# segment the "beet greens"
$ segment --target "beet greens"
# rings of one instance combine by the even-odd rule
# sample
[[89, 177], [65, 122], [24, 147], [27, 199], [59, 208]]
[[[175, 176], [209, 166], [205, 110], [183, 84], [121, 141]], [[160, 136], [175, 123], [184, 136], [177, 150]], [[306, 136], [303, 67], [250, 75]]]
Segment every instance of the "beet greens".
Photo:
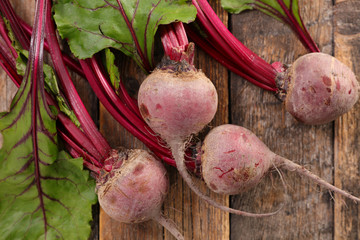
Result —
[[[64, 63], [58, 62], [57, 70], [61, 66], [65, 64], [70, 68], [82, 76], [86, 75], [89, 82], [98, 97], [105, 107], [122, 126], [142, 141], [159, 157], [171, 165], [175, 164], [173, 159], [169, 150], [164, 147], [161, 139], [155, 136], [142, 119], [136, 105], [136, 101], [129, 96], [121, 80], [119, 83], [119, 88], [112, 86], [108, 77], [113, 79], [116, 78], [114, 71], [109, 71], [109, 76], [104, 72], [99, 61], [95, 56], [91, 59], [81, 60], [81, 65], [67, 56], [65, 53], [60, 56], [55, 56], [54, 63], [62, 59]], [[74, 102], [74, 111], [78, 113], [82, 111], [83, 106], [72, 87], [72, 83], [68, 81], [67, 71], [64, 67], [60, 68], [64, 70], [59, 72], [60, 80], [64, 86], [65, 94], [70, 95], [65, 91], [71, 91], [70, 106], [72, 98]], [[22, 28], [16, 32], [27, 35], [31, 34], [32, 29], [17, 16], [12, 16], [13, 11], [10, 11], [10, 19], [13, 19], [12, 25], [17, 28]], [[108, 50], [107, 54], [107, 65], [113, 65], [114, 58], [108, 57], [112, 54]], [[90, 141], [88, 141], [77, 141], [77, 144], [88, 142], [87, 146], [91, 149], [96, 147]], [[89, 117], [83, 117], [84, 114], [77, 114], [80, 120], [88, 121]], [[45, 49], [49, 50], [49, 40], [45, 38]], [[93, 124], [85, 123], [85, 130], [87, 126], [93, 129]], [[11, 5], [5, 0], [7, 7], [11, 9]], [[20, 39], [26, 39], [26, 36], [16, 36]], [[80, 138], [91, 138], [91, 133], [90, 136], [82, 136]], [[52, 40], [52, 45], [57, 45], [56, 41]], [[189, 163], [189, 167], [193, 168], [193, 163]], [[52, 50], [52, 55], [58, 51]], [[26, 50], [29, 46], [23, 46]], [[95, 141], [100, 138], [95, 137]], [[97, 133], [93, 136], [99, 136]], [[55, 46], [54, 48], [59, 48]], [[76, 111], [79, 107], [80, 109]]]
[[147, 72], [151, 71], [154, 67], [154, 36], [160, 24], [168, 24], [175, 21], [191, 22], [195, 19], [196, 11], [192, 5], [183, 0], [159, 1], [105, 1], [101, 0], [85, 1], [60, 0], [54, 6], [55, 15], [54, 16], [60, 35], [68, 40], [71, 49], [75, 56], [81, 59], [90, 58], [96, 53], [106, 48], [111, 47], [119, 50], [132, 58]]
[[[196, 15], [195, 7], [185, 1], [173, 1], [154, 1], [134, 2], [130, 4], [126, 4], [119, 1], [110, 2], [98, 1], [72, 3], [68, 1], [60, 1], [54, 6], [55, 13], [54, 18], [61, 36], [67, 39], [73, 53], [80, 58], [88, 58], [79, 61], [83, 72], [100, 101], [109, 112], [122, 126], [143, 142], [160, 158], [171, 165], [175, 165], [170, 151], [164, 146], [164, 142], [151, 131], [140, 115], [136, 101], [129, 96], [122, 81], [114, 82], [116, 73], [112, 71], [106, 73], [99, 61], [99, 57], [93, 54], [109, 47], [117, 49], [134, 59], [143, 70], [150, 72], [154, 67], [154, 39], [155, 33], [160, 24], [167, 24], [175, 21], [192, 22]], [[110, 57], [111, 53], [106, 50], [107, 64], [113, 65], [114, 58]], [[193, 163], [189, 163], [190, 168], [194, 168]], [[73, 14], [77, 15], [77, 19], [72, 18]], [[87, 21], [90, 17], [93, 21]], [[122, 29], [119, 33], [117, 29]], [[112, 80], [115, 85], [111, 85]]]
[[[75, 118], [74, 122], [62, 113], [58, 113], [57, 117], [59, 121], [58, 132], [63, 139], [70, 154], [74, 157], [83, 157], [83, 164], [93, 171], [93, 175], [99, 180], [99, 175], [100, 171], [105, 175], [115, 167], [107, 160], [113, 152], [105, 140], [98, 131], [95, 126], [77, 94], [76, 90], [73, 86], [70, 77], [64, 64], [66, 58], [62, 56], [55, 34], [55, 30], [52, 22], [50, 8], [48, 8], [46, 16], [47, 18], [46, 28], [47, 38], [46, 38], [49, 51], [59, 81], [62, 85], [63, 93], [59, 91], [56, 82], [48, 81], [52, 87], [46, 89], [59, 99], [62, 95], [66, 96], [67, 100], [65, 104], [69, 103], [66, 109], [74, 109]], [[10, 56], [9, 52], [15, 50], [10, 44], [9, 49], [3, 48], [0, 49], [0, 58], [9, 60], [10, 65], [2, 65], [6, 70], [17, 86], [21, 83], [20, 75], [23, 73], [20, 66], [18, 73], [15, 70], [15, 60]], [[28, 31], [18, 31], [20, 34], [29, 33], [30, 28], [21, 22], [16, 16], [12, 16], [12, 27], [16, 28], [20, 28], [24, 27]], [[181, 240], [181, 234], [175, 230], [174, 226], [167, 220], [163, 217], [159, 217], [158, 221], [162, 223], [165, 227], [172, 227], [171, 231], [177, 233], [177, 237]], [[20, 56], [18, 62], [20, 65], [23, 61], [27, 61], [26, 51], [17, 48], [14, 55]], [[50, 104], [55, 106], [56, 111], [59, 111], [57, 104], [48, 93], [45, 98]], [[99, 72], [100, 68], [94, 58], [91, 64], [91, 71]], [[137, 114], [135, 108], [129, 110], [123, 103], [125, 113], [134, 111], [133, 116]], [[9, 40], [5, 29], [1, 32], [3, 40]], [[105, 87], [111, 88], [106, 79], [101, 76], [100, 81], [105, 80], [106, 82]], [[83, 235], [69, 238], [86, 238], [88, 234]], [[124, 101], [134, 101], [126, 95]], [[6, 1], [4, 4], [11, 9], [11, 5]], [[69, 228], [71, 234], [73, 234], [73, 230], [76, 226], [74, 224], [74, 228]], [[54, 74], [48, 74], [53, 80]], [[120, 87], [120, 92], [125, 92]], [[1, 11], [6, 11], [4, 7]], [[29, 43], [24, 40], [24, 44]], [[29, 47], [24, 45], [24, 49]], [[131, 104], [135, 107], [135, 102]], [[45, 230], [46, 235], [49, 231]], [[111, 57], [109, 53], [107, 55]]]
[[[91, 212], [91, 205], [97, 200], [93, 191], [94, 181], [89, 179], [89, 173], [83, 170], [81, 159], [72, 159], [64, 152], [59, 150], [57, 146], [56, 116], [58, 112], [55, 108], [47, 105], [47, 99], [44, 89], [43, 58], [43, 46], [46, 8], [50, 8], [46, 0], [38, 0], [36, 6], [35, 24], [30, 46], [29, 59], [24, 77], [19, 89], [11, 104], [10, 112], [2, 113], [0, 119], [0, 128], [4, 138], [4, 143], [0, 151], [0, 194], [1, 236], [7, 239], [19, 239], [25, 237], [29, 239], [51, 239], [55, 238], [72, 239], [82, 238], [89, 235], [91, 229], [88, 222], [92, 219]], [[18, 75], [13, 75], [13, 80], [19, 80]], [[10, 64], [9, 72], [15, 73]], [[2, 52], [1, 56], [4, 57], [6, 52]]]
[[241, 13], [246, 10], [256, 9], [268, 15], [289, 26], [293, 31], [304, 46], [311, 52], [320, 52], [319, 48], [311, 37], [301, 18], [298, 0], [245, 0], [221, 0], [222, 7], [230, 13], [235, 14]]

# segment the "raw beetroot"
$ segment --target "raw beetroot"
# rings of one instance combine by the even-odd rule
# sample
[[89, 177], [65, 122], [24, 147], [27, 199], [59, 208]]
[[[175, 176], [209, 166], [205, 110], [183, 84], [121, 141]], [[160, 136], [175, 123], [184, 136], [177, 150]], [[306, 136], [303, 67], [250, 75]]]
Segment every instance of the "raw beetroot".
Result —
[[231, 213], [247, 216], [256, 217], [260, 217], [269, 216], [275, 214], [276, 212], [262, 214], [250, 213], [226, 207], [216, 202], [212, 199], [202, 193], [192, 180], [186, 168], [184, 158], [184, 153], [187, 141], [191, 135], [196, 134], [206, 126], [213, 118], [217, 109], [217, 93], [215, 88], [211, 81], [201, 72], [195, 69], [192, 65], [185, 61], [165, 61], [165, 64], [148, 76], [141, 85], [138, 94], [138, 102], [141, 114], [150, 127], [164, 139], [170, 147], [176, 163], [177, 169], [189, 187], [200, 197], [212, 205], [218, 208]]
[[105, 212], [113, 219], [125, 223], [137, 223], [147, 221], [152, 219], [158, 222], [171, 232], [179, 240], [184, 238], [171, 221], [167, 220], [161, 213], [161, 208], [164, 200], [169, 188], [169, 182], [166, 170], [160, 161], [156, 160], [154, 156], [144, 150], [137, 149], [135, 150], [128, 150], [114, 151], [111, 155], [105, 162], [105, 168], [111, 168], [101, 174], [97, 181], [97, 192], [100, 205]]
[[211, 81], [207, 78], [203, 72], [197, 70], [185, 61], [179, 62], [168, 61], [161, 67], [153, 71], [143, 82], [140, 87], [138, 95], [138, 102], [141, 115], [151, 128], [157, 133], [169, 144], [173, 141], [183, 141], [192, 134], [195, 134], [202, 130], [213, 118], [217, 110], [218, 98], [215, 87]]
[[287, 71], [278, 80], [278, 86], [285, 94], [280, 94], [285, 103], [285, 109], [299, 121], [306, 124], [323, 124], [334, 120], [351, 109], [358, 99], [359, 84], [354, 73], [345, 65], [330, 55], [322, 53], [309, 53], [297, 59]]
[[235, 125], [226, 124], [214, 128], [208, 133], [203, 142], [201, 149], [201, 159], [202, 175], [206, 183], [211, 190], [218, 193], [231, 195], [238, 194], [245, 191], [259, 183], [262, 177], [267, 173], [271, 166], [271, 159], [275, 159], [275, 155], [257, 136], [246, 129]]
[[[285, 100], [287, 93], [286, 110], [298, 120], [306, 124], [321, 124], [330, 122], [351, 109], [358, 98], [358, 84], [354, 74], [342, 63], [331, 56], [323, 53], [318, 53], [319, 49], [305, 28], [299, 26], [296, 32], [300, 34], [301, 40], [312, 53], [301, 57], [293, 63], [292, 67], [287, 71], [284, 79], [283, 67], [280, 62], [269, 64], [239, 41], [223, 23], [206, 0], [191, 0], [197, 11], [196, 24], [186, 26], [186, 30], [190, 38], [207, 53], [234, 73], [263, 89], [274, 92], [281, 100]], [[282, 2], [277, 10], [270, 7], [261, 6], [260, 1], [255, 1], [251, 5], [266, 9], [265, 12], [270, 11], [272, 15], [280, 9], [279, 15], [284, 21], [288, 16], [287, 22], [293, 26], [298, 26], [300, 18], [294, 18], [292, 12], [295, 8], [287, 6], [283, 1], [277, 1], [278, 3]], [[244, 7], [247, 3], [237, 5]], [[233, 9], [236, 13], [239, 9]], [[202, 32], [197, 31], [200, 27]]]
[[330, 190], [345, 196], [360, 203], [360, 199], [330, 184], [301, 166], [272, 152], [257, 136], [248, 129], [238, 126], [229, 124], [225, 124], [212, 129], [205, 138], [201, 149], [202, 175], [208, 187], [215, 192], [225, 194], [238, 194], [243, 192], [259, 183], [262, 177], [273, 167], [283, 168], [292, 171], [309, 178], [318, 184]]

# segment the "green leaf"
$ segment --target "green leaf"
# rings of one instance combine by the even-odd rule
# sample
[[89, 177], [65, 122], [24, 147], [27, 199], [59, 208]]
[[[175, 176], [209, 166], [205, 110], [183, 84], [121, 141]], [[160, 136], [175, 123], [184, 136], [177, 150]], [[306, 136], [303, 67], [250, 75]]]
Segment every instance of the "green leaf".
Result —
[[[44, 209], [41, 209], [41, 204], [34, 174], [35, 167], [33, 165], [29, 166], [19, 174], [13, 173], [20, 170], [20, 166], [13, 163], [14, 167], [9, 166], [13, 170], [8, 170], [4, 169], [5, 161], [12, 161], [9, 157], [4, 156], [4, 151], [1, 151], [0, 156], [1, 161], [0, 186], [0, 229], [1, 239], [27, 239], [31, 240], [36, 239], [45, 239], [45, 226], [46, 228], [46, 239], [87, 239], [91, 231], [89, 223], [92, 219], [91, 212], [91, 205], [96, 202], [95, 185], [94, 181], [90, 179], [88, 171], [84, 171], [82, 166], [83, 162], [81, 158], [77, 159], [71, 159], [64, 151], [60, 152], [56, 160], [50, 165], [41, 167], [41, 187], [43, 198], [43, 203]], [[46, 218], [46, 224], [44, 218], [44, 213]]]
[[[70, 118], [71, 121], [78, 127], [80, 127], [80, 123], [77, 118], [74, 112], [68, 105], [64, 97], [60, 93], [57, 80], [54, 72], [52, 67], [46, 64], [45, 63], [43, 67], [44, 75], [45, 87], [46, 91], [54, 96], [58, 104], [60, 111]], [[28, 52], [20, 47], [20, 44], [14, 44], [14, 47], [18, 54], [16, 61], [16, 65], [18, 75], [25, 76], [26, 66], [28, 62]], [[17, 42], [16, 40], [13, 40], [13, 44]]]
[[239, 13], [245, 10], [250, 9], [256, 9], [268, 15], [273, 17], [283, 23], [289, 26], [297, 36], [303, 45], [307, 48], [309, 52], [318, 52], [320, 51], [317, 45], [310, 35], [302, 21], [300, 14], [298, 0], [221, 0], [223, 8], [232, 13]]
[[246, 10], [251, 10], [255, 7], [253, 6], [256, 1], [257, 0], [222, 0], [221, 3], [223, 8], [230, 13], [235, 14], [237, 14]]
[[304, 31], [304, 27], [299, 13], [298, 0], [221, 0], [222, 7], [230, 13], [237, 14], [245, 10], [250, 10], [255, 9], [259, 10], [268, 15], [288, 25], [289, 18], [281, 4], [282, 4], [296, 20], [296, 22]]
[[32, 82], [24, 80], [13, 101], [10, 112], [0, 114], [0, 130], [3, 136], [3, 145], [0, 151], [0, 239], [45, 239], [45, 234], [47, 239], [87, 239], [91, 230], [89, 224], [91, 218], [91, 205], [97, 200], [94, 192], [95, 184], [93, 180], [89, 179], [89, 172], [82, 170], [83, 159], [72, 159], [64, 152], [58, 153], [56, 133], [56, 122], [51, 113], [46, 108], [42, 97], [38, 96], [38, 106], [43, 106], [38, 109], [36, 116], [37, 121], [36, 126], [37, 134], [36, 138], [37, 149], [34, 148], [32, 114], [33, 99], [31, 97]]
[[[60, 111], [70, 118], [71, 121], [78, 127], [80, 127], [80, 123], [77, 118], [75, 114], [68, 105], [64, 97], [60, 93], [60, 92], [55, 74], [52, 68], [49, 65], [45, 64], [43, 66], [45, 86], [46, 91], [54, 96], [58, 104]], [[16, 70], [19, 75], [24, 76], [25, 74], [26, 68], [28, 61], [29, 52], [21, 47], [21, 44], [17, 41], [11, 28], [10, 24], [6, 18], [4, 20], [8, 31], [8, 35], [11, 41], [14, 48], [18, 54], [16, 61]]]
[[[54, 15], [58, 30], [63, 39], [67, 39], [71, 49], [75, 56], [81, 59], [89, 58], [94, 54], [106, 48], [111, 47], [118, 49], [135, 60], [139, 65], [148, 71], [153, 69], [153, 55], [154, 36], [160, 24], [168, 24], [177, 21], [188, 23], [195, 20], [196, 14], [196, 9], [188, 0], [148, 0], [144, 1], [134, 0], [122, 0], [120, 6], [116, 0], [58, 0], [54, 7], [55, 14]], [[121, 9], [123, 9], [125, 14], [123, 15]]]
[[94, 181], [89, 181], [89, 173], [82, 169], [83, 161], [79, 159], [71, 159], [65, 152], [59, 152], [57, 141], [56, 116], [46, 102], [44, 87], [43, 56], [44, 24], [46, 5], [44, 0], [36, 1], [36, 11], [29, 57], [23, 80], [12, 102], [9, 112], [0, 114], [0, 131], [3, 136], [3, 145], [0, 151], [0, 232], [1, 239], [11, 240], [16, 239], [87, 239], [90, 232], [91, 206], [97, 198], [94, 192]]
[[120, 83], [120, 74], [118, 68], [115, 64], [115, 56], [111, 51], [110, 49], [106, 49], [105, 52], [105, 56], [106, 68], [110, 78], [110, 80], [115, 90], [118, 91]]

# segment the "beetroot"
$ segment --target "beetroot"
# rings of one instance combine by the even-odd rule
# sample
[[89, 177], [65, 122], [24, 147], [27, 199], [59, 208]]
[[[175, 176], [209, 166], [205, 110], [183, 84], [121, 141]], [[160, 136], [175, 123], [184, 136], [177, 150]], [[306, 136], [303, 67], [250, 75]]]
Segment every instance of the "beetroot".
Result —
[[186, 62], [169, 62], [167, 65], [155, 70], [144, 80], [140, 87], [138, 95], [138, 102], [141, 115], [150, 127], [171, 145], [171, 141], [183, 142], [189, 135], [197, 133], [205, 127], [213, 118], [217, 110], [218, 98], [215, 87], [211, 81], [200, 71], [196, 70]]
[[[284, 76], [282, 63], [278, 62], [269, 64], [239, 41], [223, 23], [206, 0], [191, 0], [197, 11], [196, 24], [186, 26], [187, 33], [192, 40], [212, 57], [231, 71], [250, 82], [261, 88], [275, 93], [282, 100], [286, 100], [286, 110], [303, 124], [323, 124], [331, 121], [350, 110], [358, 98], [358, 90], [359, 86], [354, 75], [349, 68], [331, 56], [323, 53], [319, 53], [319, 49], [304, 26], [300, 26], [301, 19], [299, 14], [292, 12], [297, 8], [291, 4], [287, 5], [284, 1], [274, 1], [275, 5], [279, 4], [277, 9], [260, 1], [242, 1], [251, 3], [238, 4], [233, 10], [237, 12], [246, 5], [263, 10], [291, 25], [304, 45], [313, 53], [303, 56], [296, 60]], [[201, 32], [197, 31], [200, 27]]]
[[164, 200], [168, 192], [169, 186], [169, 182], [166, 170], [160, 161], [156, 160], [154, 156], [144, 150], [136, 149], [138, 150], [123, 150], [119, 152], [114, 152], [105, 162], [105, 168], [109, 167], [113, 169], [104, 171], [97, 180], [97, 192], [100, 205], [107, 214], [115, 220], [125, 223], [137, 223], [146, 221], [151, 219], [157, 221], [170, 231], [177, 239], [183, 239], [182, 235], [176, 228], [172, 222], [164, 218], [161, 213], [161, 208]]
[[245, 191], [259, 183], [260, 179], [267, 173], [271, 166], [271, 159], [275, 159], [275, 154], [268, 149], [266, 145], [254, 134], [244, 128], [234, 125], [227, 124], [216, 127], [208, 133], [203, 142], [201, 150], [201, 157], [202, 175], [209, 188], [215, 192], [229, 195], [238, 194]]
[[187, 171], [184, 161], [184, 154], [186, 143], [191, 135], [198, 133], [203, 128], [211, 121], [215, 114], [218, 100], [216, 90], [211, 81], [201, 72], [196, 69], [186, 61], [176, 62], [174, 61], [166, 62], [146, 78], [140, 87], [138, 95], [138, 103], [142, 116], [151, 128], [165, 140], [171, 149], [179, 172], [190, 188], [200, 197], [212, 205], [228, 212], [246, 216], [257, 217], [269, 216], [275, 214], [276, 212], [261, 214], [248, 213], [223, 206], [201, 192], [192, 180], [190, 175]]
[[290, 68], [286, 71], [284, 76], [278, 81], [279, 87], [287, 93], [281, 98], [285, 99], [285, 109], [299, 121], [306, 124], [323, 124], [334, 120], [341, 115], [349, 111], [357, 101], [359, 97], [359, 84], [354, 73], [345, 65], [330, 55], [322, 53], [309, 53], [297, 59]]
[[360, 203], [360, 199], [328, 183], [309, 171], [303, 167], [274, 153], [259, 139], [252, 132], [245, 128], [238, 126], [229, 124], [225, 124], [212, 129], [205, 138], [201, 149], [202, 175], [208, 187], [215, 192], [225, 194], [239, 194], [256, 185], [267, 172], [273, 167], [283, 168], [292, 171], [309, 178], [318, 184], [330, 190], [345, 196]]

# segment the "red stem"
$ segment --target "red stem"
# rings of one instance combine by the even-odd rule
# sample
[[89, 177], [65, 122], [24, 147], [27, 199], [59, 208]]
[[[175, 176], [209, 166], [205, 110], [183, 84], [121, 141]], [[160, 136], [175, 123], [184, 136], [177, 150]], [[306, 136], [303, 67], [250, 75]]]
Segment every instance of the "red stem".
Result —
[[[78, 62], [69, 56], [62, 52], [62, 58], [66, 65], [72, 70], [81, 76], [84, 77], [84, 74], [80, 65]], [[31, 36], [32, 30], [31, 26], [30, 26], [24, 21], [21, 18], [17, 17], [18, 20], [24, 32], [29, 36]], [[47, 39], [45, 39], [44, 46], [45, 50], [49, 52], [50, 50], [50, 48]]]
[[239, 69], [239, 68], [236, 64], [215, 48], [205, 39], [200, 36], [197, 32], [193, 31], [191, 27], [189, 26], [185, 26], [187, 32], [190, 38], [200, 46], [201, 46], [203, 50], [225, 67], [227, 68], [234, 73], [247, 80], [255, 85], [264, 89], [267, 90], [275, 92], [277, 91], [277, 89], [273, 87], [269, 87], [269, 86], [258, 81], [253, 78]]
[[178, 61], [184, 60], [193, 65], [194, 59], [194, 55], [193, 50], [188, 50], [189, 44], [186, 32], [182, 22], [175, 22], [171, 24], [163, 26], [161, 29], [161, 39], [165, 53], [171, 60]]
[[[244, 46], [239, 40], [235, 38], [218, 17], [206, 0], [198, 0], [199, 6], [203, 12], [205, 22], [210, 23], [209, 26], [212, 26], [217, 34], [222, 40], [227, 42], [230, 48], [229, 48], [228, 52], [232, 50], [237, 56], [233, 57], [235, 59], [239, 58], [246, 64], [247, 68], [243, 70], [245, 70], [248, 72], [252, 72], [261, 77], [260, 79], [264, 77], [264, 83], [275, 84], [274, 80], [276, 76], [276, 72], [273, 67], [258, 56], [249, 49]], [[248, 66], [251, 66], [250, 69]]]
[[168, 34], [166, 34], [166, 28], [167, 27], [163, 26], [160, 28], [161, 36], [161, 40], [165, 54], [165, 55], [170, 57], [172, 52], [173, 45]]
[[117, 0], [118, 6], [119, 6], [119, 10], [124, 19], [133, 39], [138, 53], [142, 61], [143, 66], [146, 71], [149, 72], [153, 69], [151, 68], [149, 60], [146, 54], [147, 52], [145, 46], [144, 52], [143, 52], [139, 43], [136, 35], [132, 25], [129, 20], [127, 16], [120, 0]]
[[[90, 170], [91, 170], [94, 175], [95, 173], [95, 178], [97, 178], [99, 174], [100, 171], [101, 170], [90, 163], [84, 160], [83, 163], [84, 167], [85, 167]], [[67, 144], [67, 149], [70, 155], [74, 158], [81, 158], [86, 159], [82, 156], [84, 155], [79, 154], [75, 149], [68, 145]]]
[[155, 133], [151, 131], [141, 117], [135, 114], [128, 108], [126, 106], [119, 98], [108, 81], [105, 76], [102, 72], [94, 56], [89, 61], [94, 72], [99, 84], [105, 93], [110, 102], [117, 110], [119, 112], [124, 115], [128, 122], [132, 123], [135, 127], [139, 129], [145, 137], [154, 142], [158, 146], [157, 150], [167, 155], [172, 156], [169, 150], [162, 147], [157, 144], [161, 141], [159, 138], [155, 137]]
[[102, 164], [99, 163], [94, 157], [90, 155], [85, 151], [84, 151], [82, 147], [79, 147], [79, 145], [73, 141], [69, 136], [62, 131], [63, 130], [58, 129], [58, 132], [60, 136], [66, 143], [69, 146], [74, 150], [75, 150], [77, 154], [74, 156], [70, 151], [70, 154], [74, 157], [81, 157], [85, 160], [83, 162], [85, 166], [96, 173], [100, 172], [100, 169], [102, 169]]
[[[281, 7], [290, 21], [288, 21], [289, 25], [292, 29], [297, 35], [304, 46], [311, 52], [320, 52], [320, 51], [316, 44], [310, 36], [310, 35], [305, 27], [303, 22], [301, 18], [301, 23], [303, 27], [301, 27], [298, 25], [296, 20], [292, 12], [290, 12], [283, 1], [284, 0], [278, 0], [278, 2]], [[300, 12], [299, 15], [300, 17]]]
[[[50, 47], [50, 53], [53, 63], [53, 65], [58, 76], [65, 95], [69, 103], [80, 123], [82, 128], [87, 136], [91, 141], [97, 150], [97, 153], [93, 153], [97, 159], [105, 160], [108, 156], [110, 152], [111, 148], [105, 139], [98, 130], [91, 118], [84, 105], [81, 99], [76, 90], [69, 73], [63, 61], [61, 51], [56, 37], [55, 28], [52, 19], [52, 15], [50, 7], [46, 15], [47, 19], [46, 28], [47, 39]], [[50, 5], [51, 1], [47, 0]]]
[[10, 0], [3, 0], [1, 1], [0, 2], [0, 7], [1, 11], [5, 17], [9, 20], [11, 28], [15, 35], [17, 39], [20, 43], [24, 49], [29, 50], [30, 42], [30, 37], [25, 34], [22, 28], [19, 28], [15, 25], [19, 25], [17, 19], [16, 15], [9, 1]]
[[181, 46], [176, 35], [174, 30], [171, 25], [166, 25], [164, 26], [166, 30], [165, 34], [166, 33], [167, 34], [169, 39], [172, 44], [172, 47], [177, 47]]
[[119, 88], [120, 91], [119, 92], [123, 98], [123, 100], [126, 106], [128, 106], [137, 116], [141, 118], [141, 115], [138, 107], [137, 100], [131, 97], [126, 90], [126, 89], [122, 81], [120, 81]]
[[188, 40], [184, 26], [182, 22], [175, 22], [170, 25], [170, 26], [174, 28], [174, 31], [178, 40], [180, 46], [186, 45], [189, 44]]
[[12, 54], [14, 58], [17, 58], [17, 54], [16, 50], [12, 47], [12, 44], [10, 39], [8, 35], [8, 31], [7, 30], [4, 22], [1, 16], [0, 18], [0, 33], [5, 42], [8, 47], [8, 49], [10, 49]]
[[[109, 98], [109, 95], [105, 94], [105, 92], [97, 78], [97, 76], [91, 66], [91, 62], [90, 58], [85, 60], [80, 60], [80, 63], [83, 69], [88, 81], [96, 95], [104, 106], [113, 117], [127, 130], [146, 145], [154, 152], [159, 151], [165, 155], [169, 156], [169, 150], [164, 148], [160, 146], [158, 142], [154, 142], [144, 135], [144, 132], [142, 132], [136, 127], [125, 117], [121, 113], [121, 111], [118, 111]], [[150, 130], [144, 129], [148, 131]]]
[[[94, 149], [94, 146], [91, 146], [92, 144], [82, 132], [66, 117], [62, 113], [59, 116], [59, 121], [65, 126], [71, 124], [71, 130], [69, 131], [65, 141], [67, 141], [72, 138], [73, 139], [78, 139], [78, 142], [83, 143], [83, 142], [91, 144], [84, 144], [80, 146], [82, 147], [77, 146], [73, 146], [73, 148], [81, 149], [82, 154], [85, 158], [84, 159], [84, 165], [89, 167], [89, 163], [86, 162], [90, 160], [91, 165], [93, 165], [92, 162], [99, 162], [83, 150], [84, 149], [90, 152], [89, 149]], [[17, 87], [20, 87], [23, 77], [17, 74], [16, 69], [15, 71], [15, 66], [12, 66], [8, 63], [14, 61], [14, 59], [10, 60], [4, 57], [4, 51], [6, 52], [10, 50], [6, 49], [0, 48], [0, 64]], [[49, 94], [46, 94], [46, 99], [48, 104], [51, 105], [56, 106], [56, 103]], [[73, 157], [78, 157], [78, 154], [75, 156], [72, 154]], [[8, 58], [11, 54], [7, 54]], [[88, 169], [93, 170], [93, 167]], [[58, 127], [58, 131], [62, 131], [59, 129]], [[13, 47], [11, 45], [10, 49]], [[75, 141], [70, 140], [73, 142]]]
[[165, 50], [165, 54], [172, 60], [176, 61], [180, 61], [182, 53], [183, 52], [184, 52], [185, 47], [180, 45], [180, 44], [176, 35], [173, 28], [169, 25], [165, 25], [162, 29], [161, 34], [162, 34], [162, 38], [161, 38], [163, 46]]
[[236, 64], [237, 68], [239, 68], [252, 78], [259, 82], [268, 86], [268, 87], [276, 89], [275, 79], [277, 75], [277, 71], [269, 64], [246, 47], [237, 39], [231, 33], [224, 25], [209, 5], [206, 0], [194, 0], [192, 1], [198, 12], [197, 19], [202, 27], [207, 33], [209, 38], [208, 42], [216, 48], [219, 52], [223, 52], [230, 60]]
[[14, 83], [17, 87], [19, 87], [21, 82], [22, 78], [21, 76], [17, 74], [16, 70], [14, 70], [11, 66], [6, 60], [6, 59], [3, 54], [4, 53], [0, 53], [0, 64], [1, 66]]
[[[68, 133], [71, 133], [72, 137], [73, 140], [82, 148], [87, 150], [95, 159], [99, 159], [102, 160], [101, 156], [100, 158], [96, 147], [91, 141], [88, 137], [87, 134], [83, 133], [73, 122], [62, 113], [58, 113], [58, 118], [61, 122], [65, 129], [66, 129]], [[96, 166], [100, 167], [103, 165], [97, 161], [95, 162], [97, 162]]]
[[16, 69], [16, 61], [12, 53], [7, 49], [10, 49], [6, 46], [4, 46], [4, 44], [1, 40], [0, 43], [0, 47], [2, 54], [2, 58], [3, 56], [4, 63], [8, 64], [14, 69]]

